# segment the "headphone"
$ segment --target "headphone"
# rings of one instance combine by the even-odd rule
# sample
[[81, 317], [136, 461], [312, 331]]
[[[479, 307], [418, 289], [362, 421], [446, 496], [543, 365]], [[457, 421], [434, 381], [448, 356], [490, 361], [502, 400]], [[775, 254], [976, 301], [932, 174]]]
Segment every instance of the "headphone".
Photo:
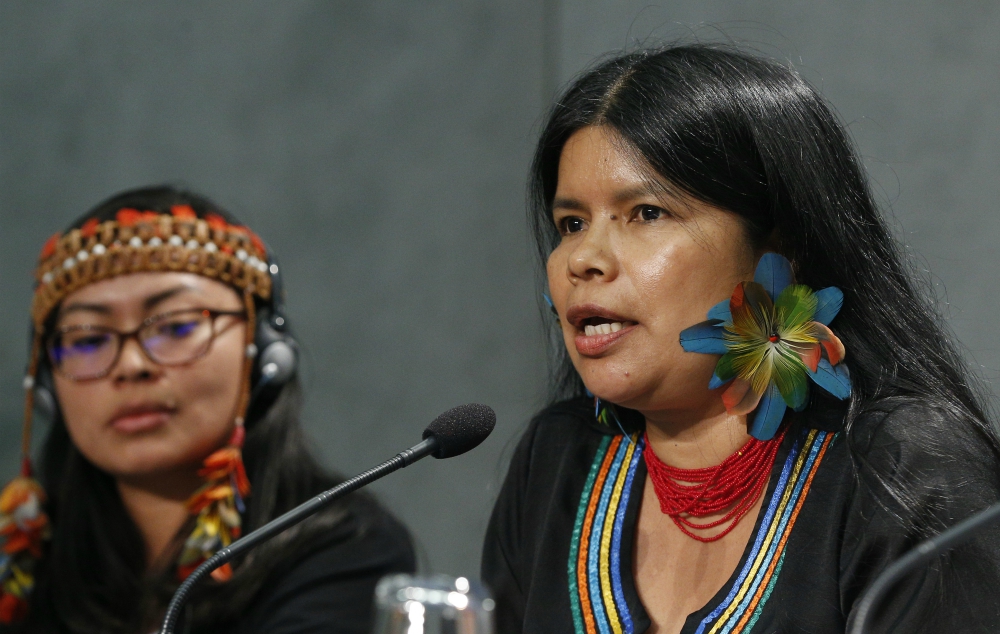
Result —
[[284, 308], [285, 297], [280, 268], [273, 253], [268, 249], [269, 266], [268, 271], [271, 282], [271, 292], [269, 301], [257, 313], [254, 345], [257, 351], [252, 379], [253, 392], [249, 406], [253, 406], [266, 386], [272, 390], [285, 385], [295, 374], [298, 366], [299, 346], [290, 331]]
[[[268, 393], [272, 396], [295, 376], [298, 367], [299, 345], [290, 331], [284, 308], [284, 292], [280, 269], [272, 252], [268, 247], [267, 252], [269, 261], [268, 272], [271, 282], [270, 299], [257, 311], [254, 342], [247, 354], [255, 359], [251, 382], [253, 390], [247, 409], [259, 406], [262, 395]], [[46, 350], [41, 350], [33, 388], [35, 408], [43, 418], [52, 421], [58, 412], [58, 403], [55, 393], [52, 367]], [[33, 340], [33, 333], [29, 340]]]

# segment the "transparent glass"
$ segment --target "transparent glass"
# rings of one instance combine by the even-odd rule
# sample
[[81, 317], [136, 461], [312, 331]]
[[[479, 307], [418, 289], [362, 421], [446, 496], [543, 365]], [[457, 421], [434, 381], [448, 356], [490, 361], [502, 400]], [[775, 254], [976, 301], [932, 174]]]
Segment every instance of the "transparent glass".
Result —
[[135, 337], [150, 360], [162, 365], [182, 365], [191, 362], [207, 353], [216, 334], [215, 320], [222, 315], [244, 317], [243, 311], [221, 311], [206, 309], [186, 309], [164, 313], [148, 318], [134, 331], [124, 332], [107, 327], [87, 324], [71, 325], [56, 329], [48, 341], [48, 354], [54, 368], [63, 375], [75, 380], [89, 380], [106, 376], [116, 364], [125, 340]]
[[455, 578], [443, 575], [425, 576], [394, 575], [382, 578], [376, 589], [376, 620], [374, 634], [494, 634], [493, 610], [496, 606], [482, 585], [463, 577]]

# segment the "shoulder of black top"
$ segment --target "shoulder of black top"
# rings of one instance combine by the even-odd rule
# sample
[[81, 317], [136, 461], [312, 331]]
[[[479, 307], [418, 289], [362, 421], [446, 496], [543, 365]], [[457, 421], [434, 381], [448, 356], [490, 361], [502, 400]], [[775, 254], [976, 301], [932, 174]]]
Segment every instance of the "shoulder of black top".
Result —
[[[535, 415], [533, 421], [535, 425], [550, 428], [568, 424], [570, 429], [578, 432], [581, 426], [588, 431], [604, 435], [616, 435], [622, 433], [617, 425], [607, 426], [597, 422], [595, 414], [595, 403], [593, 397], [582, 396], [552, 403]], [[627, 410], [621, 414], [627, 421], [637, 415], [641, 418], [637, 413]]]

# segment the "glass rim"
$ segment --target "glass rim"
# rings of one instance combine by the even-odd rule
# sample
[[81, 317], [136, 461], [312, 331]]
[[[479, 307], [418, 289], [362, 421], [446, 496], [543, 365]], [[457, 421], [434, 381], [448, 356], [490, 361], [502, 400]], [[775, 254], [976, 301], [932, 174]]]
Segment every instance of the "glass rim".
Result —
[[[46, 339], [46, 355], [53, 369], [60, 374], [74, 381], [84, 381], [100, 379], [108, 375], [117, 363], [125, 343], [128, 339], [135, 338], [143, 355], [153, 363], [163, 366], [181, 366], [193, 362], [207, 354], [217, 334], [214, 327], [215, 320], [221, 316], [232, 316], [245, 319], [247, 315], [245, 309], [221, 310], [205, 308], [188, 308], [169, 311], [147, 317], [135, 328], [129, 331], [123, 331], [110, 326], [104, 326], [96, 324], [77, 324], [62, 326], [54, 330]], [[198, 314], [206, 318], [211, 327], [208, 339], [197, 354], [178, 361], [161, 361], [146, 347], [144, 339], [139, 335], [146, 329], [167, 318], [184, 313]], [[56, 362], [54, 351], [56, 338], [73, 332], [94, 332], [114, 335], [115, 348], [114, 353], [106, 368], [99, 372], [77, 375], [65, 371], [62, 362]]]

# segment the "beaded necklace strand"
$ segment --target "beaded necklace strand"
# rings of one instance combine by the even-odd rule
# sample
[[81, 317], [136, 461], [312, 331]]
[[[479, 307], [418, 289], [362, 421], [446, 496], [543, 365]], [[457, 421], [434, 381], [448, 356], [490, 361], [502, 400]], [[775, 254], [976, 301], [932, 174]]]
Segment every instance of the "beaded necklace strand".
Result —
[[[698, 469], [681, 469], [664, 464], [654, 453], [646, 434], [644, 443], [649, 449], [642, 454], [662, 512], [670, 517], [678, 528], [689, 537], [701, 542], [717, 541], [729, 533], [749, 511], [764, 492], [777, 452], [786, 433], [783, 429], [779, 435], [768, 441], [753, 439], [717, 466]], [[695, 523], [691, 519], [721, 512], [730, 509], [719, 519], [705, 523]], [[729, 523], [720, 533], [710, 536], [699, 535], [691, 531], [710, 529]]]

